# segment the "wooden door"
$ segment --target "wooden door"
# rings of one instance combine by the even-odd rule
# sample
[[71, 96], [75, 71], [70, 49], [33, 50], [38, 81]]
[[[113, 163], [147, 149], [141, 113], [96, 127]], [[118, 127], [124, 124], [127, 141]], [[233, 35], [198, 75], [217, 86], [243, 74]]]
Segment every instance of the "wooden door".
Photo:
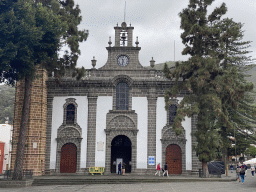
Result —
[[71, 143], [64, 144], [61, 150], [60, 168], [60, 172], [63, 173], [74, 173], [76, 172], [77, 162], [77, 149], [75, 145]]
[[170, 174], [181, 174], [182, 172], [182, 161], [181, 150], [179, 146], [177, 145], [169, 145], [166, 149], [166, 160], [168, 172]]
[[4, 149], [5, 143], [0, 142], [0, 174], [2, 174], [3, 170], [3, 164], [4, 156], [5, 152], [4, 154]]

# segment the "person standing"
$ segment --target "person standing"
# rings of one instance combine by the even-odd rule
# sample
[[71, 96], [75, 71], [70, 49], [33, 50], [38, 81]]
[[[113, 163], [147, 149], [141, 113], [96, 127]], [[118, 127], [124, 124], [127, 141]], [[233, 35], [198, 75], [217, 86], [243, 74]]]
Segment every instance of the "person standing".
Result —
[[242, 183], [243, 184], [244, 184], [244, 180], [245, 176], [244, 178], [245, 174], [245, 167], [243, 166], [241, 166], [240, 175]]
[[163, 175], [164, 176], [166, 172], [167, 176], [168, 177], [170, 176], [168, 176], [167, 163], [166, 164], [165, 162]]
[[247, 165], [245, 164], [243, 164], [243, 166], [245, 170], [245, 177], [247, 173]]
[[254, 176], [255, 168], [254, 164], [252, 164], [251, 166], [251, 170], [252, 178]]
[[122, 175], [125, 175], [125, 165], [127, 164], [123, 163], [122, 168]]
[[121, 171], [121, 161], [118, 165], [118, 176], [120, 172], [120, 176], [122, 174]]
[[160, 172], [161, 168], [160, 167], [160, 162], [157, 166], [157, 169], [155, 175], [157, 175], [157, 173], [160, 177]]
[[240, 175], [241, 167], [238, 162], [237, 165], [236, 170], [237, 178], [239, 181], [240, 183], [241, 180]]
[[231, 164], [230, 167], [231, 173], [233, 173], [233, 164]]

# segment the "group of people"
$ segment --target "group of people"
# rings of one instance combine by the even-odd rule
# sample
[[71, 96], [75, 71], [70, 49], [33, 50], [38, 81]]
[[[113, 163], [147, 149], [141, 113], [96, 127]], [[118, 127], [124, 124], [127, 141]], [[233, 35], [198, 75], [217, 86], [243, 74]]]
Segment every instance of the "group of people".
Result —
[[120, 174], [121, 175], [125, 175], [125, 163], [121, 164], [121, 161], [118, 165], [118, 176]]
[[[170, 177], [168, 176], [167, 163], [165, 163], [164, 168], [162, 168], [163, 173], [163, 177], [166, 173], [167, 177]], [[157, 166], [156, 172], [155, 175], [156, 177], [157, 173], [160, 177], [161, 172], [160, 174], [161, 171], [160, 162]]]
[[[242, 182], [242, 184], [244, 184], [244, 180], [247, 173], [247, 168], [248, 168], [246, 164], [241, 164], [240, 162], [238, 163], [237, 164], [236, 170], [237, 178], [240, 181], [238, 182]], [[251, 164], [251, 168], [250, 168], [252, 176], [254, 176], [255, 170], [255, 165], [253, 164]], [[234, 168], [235, 167], [231, 164], [230, 166], [231, 172], [232, 173]]]

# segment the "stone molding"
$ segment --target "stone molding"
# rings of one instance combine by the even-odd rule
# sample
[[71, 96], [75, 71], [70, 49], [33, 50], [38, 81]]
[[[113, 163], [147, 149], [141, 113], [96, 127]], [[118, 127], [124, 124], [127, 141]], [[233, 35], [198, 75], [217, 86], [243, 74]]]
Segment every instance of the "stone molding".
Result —
[[[123, 135], [127, 136], [130, 139], [131, 143], [132, 152], [131, 167], [131, 173], [135, 172], [136, 167], [137, 163], [137, 134], [139, 130], [137, 128], [137, 115], [134, 110], [128, 111], [124, 111], [126, 112], [120, 111], [110, 110], [110, 111], [107, 115], [106, 125], [106, 129], [104, 130], [106, 133], [106, 153], [105, 168], [105, 172], [106, 174], [110, 174], [111, 154], [111, 143], [112, 141], [116, 136]], [[117, 123], [122, 123], [120, 124], [121, 126], [119, 127]], [[128, 128], [126, 126], [127, 124]]]
[[174, 98], [170, 98], [168, 103], [169, 107], [167, 111], [167, 122], [166, 120], [167, 124], [167, 125], [171, 125], [174, 124], [170, 122], [170, 116], [169, 118], [170, 114], [170, 108], [169, 110], [171, 104], [172, 105], [176, 105], [178, 110], [179, 102], [178, 104], [178, 99]]
[[68, 143], [72, 143], [72, 144], [76, 145], [77, 149], [77, 163], [76, 172], [79, 172], [80, 170], [81, 154], [81, 142], [82, 138], [77, 138], [67, 137], [65, 138], [56, 138], [57, 142], [57, 146], [56, 161], [56, 172], [59, 173], [60, 173], [60, 165], [61, 153], [61, 149], [64, 145]]
[[63, 106], [63, 112], [64, 110], [63, 119], [63, 125], [64, 125], [68, 124], [66, 122], [67, 108], [67, 107], [69, 104], [73, 104], [75, 107], [75, 111], [74, 124], [77, 124], [77, 108], [78, 106], [76, 102], [74, 101], [77, 99], [73, 98], [69, 98], [65, 100], [67, 101], [66, 102]]
[[167, 125], [168, 126], [163, 127], [162, 132], [162, 137], [161, 141], [162, 145], [162, 165], [164, 165], [166, 161], [166, 148], [170, 145], [174, 144], [179, 146], [181, 148], [182, 160], [182, 173], [185, 173], [186, 171], [186, 143], [185, 130], [183, 127], [183, 133], [177, 137], [172, 127]]
[[123, 82], [127, 83], [128, 86], [131, 87], [133, 83], [133, 82], [132, 78], [126, 75], [119, 75], [115, 76], [112, 80], [112, 83], [115, 88], [119, 82]]
[[[60, 171], [60, 163], [61, 153], [61, 149], [64, 145], [68, 143], [72, 143], [76, 145], [77, 149], [77, 173], [80, 169], [81, 149], [82, 131], [81, 127], [77, 124], [77, 110], [78, 104], [74, 101], [77, 99], [73, 98], [68, 98], [67, 97], [66, 102], [63, 106], [63, 111], [64, 109], [63, 116], [63, 122], [61, 126], [57, 129], [57, 139], [56, 137], [57, 143], [56, 163], [56, 172], [59, 173]], [[66, 124], [67, 105], [72, 104], [75, 106], [75, 115], [74, 124]]]

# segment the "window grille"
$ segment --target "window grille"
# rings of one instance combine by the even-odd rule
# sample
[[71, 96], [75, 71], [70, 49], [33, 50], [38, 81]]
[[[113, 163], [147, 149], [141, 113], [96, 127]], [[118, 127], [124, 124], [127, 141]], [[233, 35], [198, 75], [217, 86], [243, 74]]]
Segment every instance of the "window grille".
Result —
[[66, 115], [66, 123], [69, 124], [74, 124], [75, 116], [75, 106], [73, 104], [69, 104], [66, 109], [67, 114]]
[[174, 121], [177, 111], [177, 106], [173, 104], [171, 106], [170, 104], [169, 111], [169, 124], [172, 124]]
[[125, 82], [122, 82], [118, 83], [118, 84], [116, 88], [116, 109], [119, 110], [128, 110], [129, 104], [129, 87]]

